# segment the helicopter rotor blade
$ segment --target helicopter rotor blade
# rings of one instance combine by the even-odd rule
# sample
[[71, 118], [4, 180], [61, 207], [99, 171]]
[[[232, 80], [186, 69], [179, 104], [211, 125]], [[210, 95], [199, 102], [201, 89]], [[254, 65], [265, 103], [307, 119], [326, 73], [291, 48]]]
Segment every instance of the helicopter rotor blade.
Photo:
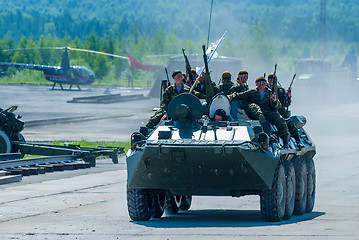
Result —
[[102, 52], [92, 50], [80, 49], [75, 48], [67, 47], [67, 49], [77, 51], [89, 52], [92, 53], [101, 54], [114, 57], [125, 59], [128, 59], [128, 57], [118, 55]]
[[65, 49], [65, 47], [35, 47], [33, 48], [26, 48], [10, 49], [3, 49], [2, 51], [6, 52], [7, 51], [15, 51], [26, 50], [30, 50], [45, 49]]
[[32, 48], [27, 48], [9, 49], [5, 49], [2, 51], [12, 51], [29, 50], [46, 49], [64, 49], [78, 51], [94, 53], [99, 54], [110, 56], [118, 58], [127, 59], [128, 61], [128, 57], [118, 55], [102, 52], [91, 50], [81, 49], [69, 47], [36, 47]]

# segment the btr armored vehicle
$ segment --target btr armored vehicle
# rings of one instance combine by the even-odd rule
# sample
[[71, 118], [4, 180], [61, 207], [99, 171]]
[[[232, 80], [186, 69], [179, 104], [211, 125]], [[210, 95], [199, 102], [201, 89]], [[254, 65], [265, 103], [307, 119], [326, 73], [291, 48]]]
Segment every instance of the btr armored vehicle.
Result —
[[[271, 133], [265, 133], [259, 121], [248, 119], [242, 109], [232, 109], [229, 99], [224, 95], [216, 95], [208, 105], [204, 104], [196, 97], [188, 93], [183, 93], [172, 100], [168, 108], [168, 115], [171, 120], [163, 120], [152, 130], [147, 132], [143, 130], [133, 133], [131, 137], [131, 148], [127, 154], [127, 200], [129, 216], [134, 221], [146, 221], [152, 218], [161, 218], [164, 212], [168, 214], [175, 214], [179, 211], [184, 211], [190, 208], [192, 196], [226, 196], [239, 197], [247, 195], [260, 195], [260, 208], [264, 221], [279, 221], [290, 218], [294, 214], [299, 215], [311, 212], [314, 206], [315, 196], [315, 170], [313, 158], [316, 152], [316, 147], [303, 127], [306, 121], [304, 117], [298, 116], [290, 117], [299, 130], [301, 142], [300, 147], [292, 138], [289, 143], [289, 148], [284, 148], [282, 140], [277, 136], [275, 127], [271, 126]], [[225, 110], [226, 116], [225, 121], [214, 121], [217, 109]]]

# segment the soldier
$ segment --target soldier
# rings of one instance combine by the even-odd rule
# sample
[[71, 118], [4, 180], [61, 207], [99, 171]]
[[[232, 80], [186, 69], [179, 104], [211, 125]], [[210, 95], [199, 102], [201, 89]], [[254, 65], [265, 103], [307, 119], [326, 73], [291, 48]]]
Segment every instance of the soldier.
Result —
[[243, 100], [249, 103], [254, 103], [259, 106], [254, 113], [256, 118], [259, 119], [263, 126], [266, 120], [277, 127], [278, 131], [278, 135], [283, 139], [284, 148], [288, 148], [289, 134], [287, 125], [284, 119], [280, 115], [277, 110], [281, 108], [281, 104], [277, 97], [275, 93], [271, 93], [267, 85], [266, 81], [264, 77], [259, 77], [255, 80], [257, 88], [255, 89], [251, 89], [244, 92], [238, 93], [234, 93], [230, 95], [230, 99]]
[[188, 78], [186, 82], [186, 85], [190, 87], [192, 86], [195, 80], [198, 76], [198, 74], [197, 74], [195, 69], [191, 69], [192, 75], [193, 77], [193, 82], [189, 77]]
[[221, 77], [222, 82], [223, 83], [219, 84], [218, 88], [220, 89], [218, 90], [222, 92], [226, 95], [230, 94], [229, 93], [229, 91], [233, 85], [233, 82], [231, 80], [231, 73], [228, 71], [226, 71], [222, 73], [222, 79]]
[[[258, 118], [256, 118], [256, 112], [258, 111], [259, 107], [257, 104], [253, 103], [247, 103], [243, 100], [242, 100], [238, 102], [240, 103], [231, 102], [232, 110], [231, 109], [231, 114], [236, 120], [238, 117], [236, 112], [238, 107], [244, 110], [248, 117], [253, 120], [258, 120]], [[238, 93], [243, 92], [249, 90], [249, 88], [247, 84], [248, 76], [248, 71], [246, 70], [240, 70], [238, 74], [237, 81], [230, 89], [228, 94]]]
[[175, 70], [172, 74], [172, 78], [174, 79], [175, 83], [175, 84], [168, 87], [166, 89], [163, 95], [163, 97], [161, 103], [161, 108], [157, 111], [156, 112], [145, 125], [148, 128], [154, 128], [161, 120], [168, 119], [167, 113], [167, 109], [169, 104], [174, 97], [180, 94], [185, 92], [189, 92], [190, 88], [187, 85], [183, 84], [183, 76], [181, 71], [177, 70]]
[[183, 81], [182, 79], [183, 84], [186, 84], [188, 80], [187, 79], [187, 74], [186, 73], [182, 73], [183, 77]]
[[238, 92], [243, 92], [249, 89], [249, 88], [246, 82], [247, 82], [248, 78], [248, 72], [245, 70], [240, 70], [238, 74], [237, 81], [232, 87], [229, 91], [229, 94], [231, 94], [235, 92], [240, 93]]
[[[206, 99], [206, 91], [205, 80], [205, 76], [203, 72], [199, 78], [199, 80], [194, 88], [195, 94], [198, 98], [202, 99]], [[218, 92], [219, 94], [219, 90], [215, 83], [212, 80], [211, 82], [213, 87], [214, 93], [215, 96]]]
[[[287, 124], [288, 128], [289, 131], [291, 135], [295, 140], [297, 144], [300, 149], [304, 145], [301, 143], [298, 131], [294, 124], [290, 119], [290, 112], [288, 108], [291, 104], [291, 92], [289, 88], [286, 92], [286, 90], [278, 84], [277, 83], [278, 98], [281, 103], [281, 107], [278, 111], [280, 115], [284, 118]], [[273, 72], [268, 75], [268, 84], [271, 89], [273, 89], [274, 76]]]
[[214, 114], [214, 121], [227, 121], [228, 119], [228, 117], [226, 113], [223, 109], [217, 109]]

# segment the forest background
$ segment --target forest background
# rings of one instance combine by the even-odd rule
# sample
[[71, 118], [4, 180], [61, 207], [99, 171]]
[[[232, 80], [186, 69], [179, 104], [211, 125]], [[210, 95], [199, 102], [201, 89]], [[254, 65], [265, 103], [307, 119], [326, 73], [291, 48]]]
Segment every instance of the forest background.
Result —
[[[206, 44], [211, 0], [100, 0], [96, 1], [86, 0], [0, 0], [0, 49], [63, 46], [94, 50], [126, 56], [126, 46], [128, 46], [131, 54], [142, 63], [155, 64], [167, 64], [169, 57], [147, 57], [153, 55], [181, 54], [181, 48], [185, 48], [187, 54], [196, 53], [201, 55], [201, 45]], [[320, 22], [321, 0], [214, 0], [209, 41], [214, 43], [226, 30], [228, 34], [217, 52], [222, 56], [243, 58], [243, 69], [255, 64], [263, 66], [262, 72], [268, 72], [272, 70], [274, 63], [278, 63], [280, 72], [288, 75], [294, 73], [293, 62], [299, 58], [325, 58], [334, 66], [340, 66], [346, 54], [352, 49], [359, 50], [359, 1], [355, 0], [338, 1], [326, 0], [326, 27], [323, 36]], [[96, 76], [95, 85], [106, 85], [127, 86], [129, 78], [134, 79], [135, 86], [144, 87], [153, 77], [153, 72], [132, 69], [126, 60], [88, 53], [70, 51], [71, 65], [87, 66], [93, 70]], [[11, 62], [47, 65], [60, 65], [62, 50], [28, 50], [26, 51], [6, 52], [0, 51], [0, 62]], [[0, 83], [29, 83], [52, 84], [43, 77], [42, 72], [11, 68], [3, 70]], [[256, 76], [249, 76], [254, 80]]]

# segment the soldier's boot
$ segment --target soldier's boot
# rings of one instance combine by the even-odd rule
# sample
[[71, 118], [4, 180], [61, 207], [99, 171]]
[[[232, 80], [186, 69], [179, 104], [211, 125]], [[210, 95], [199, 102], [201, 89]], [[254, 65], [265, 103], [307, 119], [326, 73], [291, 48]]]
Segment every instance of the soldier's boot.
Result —
[[289, 143], [290, 137], [289, 132], [288, 134], [281, 136], [281, 137], [283, 141], [283, 147], [284, 149], [288, 149], [289, 147]]
[[302, 143], [298, 133], [297, 133], [293, 135], [294, 140], [295, 138], [296, 144], [300, 150], [301, 149], [305, 146], [302, 144]]
[[140, 127], [139, 132], [146, 137], [147, 136], [149, 132], [149, 128], [146, 126], [142, 126], [144, 127]]
[[269, 135], [271, 133], [271, 129], [270, 124], [265, 118], [263, 114], [260, 114], [259, 117], [259, 121], [261, 124], [263, 128], [263, 131], [267, 134]]

